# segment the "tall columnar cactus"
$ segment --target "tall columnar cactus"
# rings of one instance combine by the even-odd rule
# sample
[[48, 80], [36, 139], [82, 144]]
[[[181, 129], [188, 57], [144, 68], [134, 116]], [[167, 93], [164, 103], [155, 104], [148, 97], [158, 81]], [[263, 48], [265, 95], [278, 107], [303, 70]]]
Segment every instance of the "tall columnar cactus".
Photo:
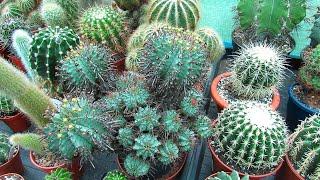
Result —
[[13, 103], [13, 101], [5, 96], [0, 95], [0, 117], [14, 115], [14, 114], [17, 110]]
[[207, 180], [245, 180], [249, 180], [249, 176], [247, 175], [243, 177], [240, 179], [240, 177], [238, 173], [239, 172], [233, 171], [232, 172], [230, 175], [225, 172], [221, 171], [223, 172], [218, 172], [216, 176], [208, 178]]
[[0, 133], [0, 165], [1, 165], [7, 162], [9, 158], [10, 151], [12, 147], [9, 142], [8, 137], [6, 134]]
[[298, 79], [300, 82], [300, 83], [305, 89], [313, 91], [318, 92], [320, 93], [320, 44], [315, 48], [313, 49], [311, 57], [306, 61], [304, 66], [300, 69], [298, 75]]
[[67, 12], [58, 4], [53, 2], [54, 3], [42, 3], [40, 10], [41, 16], [42, 18], [45, 22], [47, 26], [51, 26], [53, 27], [57, 26], [64, 27], [68, 25], [69, 20], [67, 16]]
[[238, 16], [240, 23], [240, 27], [243, 29], [247, 29], [252, 28], [256, 29], [258, 34], [263, 34], [265, 33], [274, 37], [278, 35], [283, 33], [287, 34], [293, 30], [304, 18], [306, 14], [306, 0], [275, 1], [263, 0], [259, 1], [251, 0], [240, 0], [237, 6]]
[[48, 109], [55, 109], [55, 107], [48, 96], [42, 91], [34, 84], [30, 82], [28, 78], [21, 72], [14, 67], [12, 65], [2, 58], [0, 58], [0, 93], [6, 96], [14, 101], [16, 106], [26, 114], [37, 126], [42, 127], [46, 125], [49, 121], [49, 119], [43, 116]]
[[64, 28], [57, 27], [51, 28], [53, 27], [48, 27], [41, 30], [33, 36], [33, 40], [31, 44], [30, 52], [29, 57], [32, 69], [33, 69], [45, 80], [49, 80], [52, 86], [56, 81], [56, 71], [57, 67], [69, 50], [75, 47], [79, 42], [79, 38], [77, 34], [76, 34], [70, 29], [66, 27]]
[[197, 29], [196, 32], [204, 42], [209, 52], [209, 56], [208, 58], [211, 62], [219, 60], [225, 53], [225, 50], [223, 42], [217, 32], [210, 28], [199, 28], [201, 29]]
[[12, 2], [5, 4], [2, 8], [0, 12], [1, 12], [1, 16], [0, 17], [2, 18], [6, 18], [21, 17], [23, 14], [19, 7], [16, 3]]
[[16, 0], [16, 3], [19, 8], [22, 12], [22, 13], [27, 14], [33, 10], [36, 6], [37, 4], [36, 0]]
[[157, 22], [161, 21], [166, 22], [171, 25], [175, 27], [179, 27], [190, 30], [194, 30], [196, 27], [200, 17], [200, 9], [199, 0], [150, 0], [152, 1], [148, 4], [150, 5], [148, 9], [148, 19], [150, 23], [153, 22]]
[[320, 156], [320, 137], [319, 133], [320, 129], [320, 115], [315, 115], [305, 119], [305, 120], [295, 131], [292, 137], [292, 141], [290, 145], [288, 155], [291, 162], [300, 175], [307, 179], [313, 180], [320, 179], [320, 160], [319, 162]]
[[72, 173], [70, 172], [66, 169], [60, 168], [58, 168], [49, 174], [45, 176], [45, 180], [72, 180]]
[[96, 6], [89, 9], [85, 11], [80, 19], [80, 30], [83, 35], [89, 39], [94, 40], [100, 43], [100, 42], [109, 46], [113, 50], [120, 52], [124, 52], [126, 47], [126, 40], [129, 33], [128, 32], [126, 27], [125, 16], [119, 12], [115, 10], [110, 7], [100, 7]]
[[143, 0], [115, 0], [116, 3], [118, 7], [124, 10], [128, 10], [130, 11], [134, 10], [140, 6], [142, 4]]
[[115, 60], [112, 56], [112, 52], [110, 50], [98, 45], [82, 44], [76, 48], [78, 49], [71, 50], [63, 61], [60, 70], [60, 77], [64, 83], [66, 83], [69, 89], [93, 90], [98, 89], [106, 89], [110, 87], [114, 80], [113, 64]]
[[264, 174], [271, 171], [278, 166], [286, 152], [287, 144], [287, 128], [282, 117], [276, 112], [272, 111], [268, 105], [244, 101], [232, 104], [230, 107], [224, 110], [218, 119], [214, 129], [215, 134], [213, 136], [211, 145], [214, 149], [217, 155], [231, 168], [243, 173], [258, 174]]
[[126, 180], [128, 179], [126, 175], [120, 171], [116, 170], [112, 171], [109, 171], [105, 177], [104, 176], [103, 180]]
[[231, 81], [233, 92], [240, 96], [244, 96], [250, 99], [258, 99], [272, 94], [272, 88], [277, 87], [281, 83], [284, 76], [285, 66], [285, 62], [284, 58], [278, 50], [270, 45], [264, 44], [251, 44], [241, 49], [237, 56], [234, 59], [231, 69], [232, 74]]

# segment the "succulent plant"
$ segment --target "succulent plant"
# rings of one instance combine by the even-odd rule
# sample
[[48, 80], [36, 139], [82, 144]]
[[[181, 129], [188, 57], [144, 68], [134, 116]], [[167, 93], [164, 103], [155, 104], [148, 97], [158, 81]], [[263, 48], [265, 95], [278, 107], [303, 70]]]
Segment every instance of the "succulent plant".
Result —
[[114, 171], [109, 171], [105, 177], [104, 176], [103, 180], [126, 180], [128, 179], [126, 175], [123, 173], [117, 170], [112, 170]]
[[80, 8], [78, 0], [55, 0], [65, 11], [67, 16], [68, 22], [68, 26], [76, 31], [78, 27], [78, 18], [80, 13], [79, 10]]
[[319, 44], [312, 50], [312, 54], [310, 58], [307, 60], [306, 60], [305, 64], [299, 71], [298, 76], [298, 80], [299, 80], [301, 85], [306, 89], [310, 91], [320, 92], [320, 44]]
[[58, 26], [63, 27], [68, 26], [69, 18], [68, 20], [67, 13], [59, 4], [53, 2], [51, 3], [42, 3], [40, 10], [41, 16], [47, 26], [51, 26], [53, 27]]
[[62, 168], [58, 168], [49, 174], [45, 176], [45, 180], [72, 180], [72, 173], [67, 170], [67, 169]]
[[310, 37], [313, 43], [316, 45], [320, 44], [320, 15], [317, 17], [316, 17], [313, 28], [312, 29]]
[[70, 51], [62, 62], [60, 70], [60, 77], [67, 85], [68, 89], [94, 90], [99, 89], [104, 90], [110, 87], [114, 80], [115, 73], [113, 69], [113, 64], [115, 60], [112, 56], [112, 51], [102, 46], [91, 44], [80, 44], [77, 48]]
[[79, 44], [79, 39], [78, 35], [73, 32], [69, 27], [61, 28], [57, 26], [53, 28], [49, 27], [42, 29], [37, 33], [33, 36], [33, 40], [31, 44], [29, 57], [32, 69], [34, 69], [44, 80], [48, 80], [50, 85], [54, 86], [57, 79], [56, 76], [57, 67], [61, 62], [68, 51], [74, 47]]
[[38, 29], [44, 26], [45, 23], [41, 15], [40, 11], [36, 10], [35, 10], [31, 12], [30, 12], [26, 19], [26, 23], [29, 24], [32, 29]]
[[80, 19], [80, 29], [81, 33], [87, 38], [107, 45], [113, 50], [120, 52], [124, 52], [126, 47], [126, 41], [128, 33], [128, 29], [126, 27], [125, 17], [124, 15], [108, 6], [104, 7], [100, 7], [96, 6], [88, 9], [85, 11]]
[[179, 27], [190, 30], [194, 30], [195, 29], [200, 17], [199, 1], [197, 0], [169, 0], [171, 1], [165, 0], [152, 0], [149, 2], [148, 13], [148, 19], [150, 23], [153, 22], [160, 22], [162, 21], [167, 23], [175, 27]]
[[140, 159], [129, 154], [125, 159], [124, 164], [124, 166], [127, 172], [131, 175], [135, 177], [138, 177], [143, 176], [149, 172], [150, 168], [150, 164]]
[[245, 97], [249, 99], [258, 99], [272, 94], [272, 89], [280, 85], [284, 77], [285, 69], [286, 69], [284, 57], [279, 52], [276, 48], [271, 45], [258, 43], [256, 44], [251, 44], [241, 49], [237, 56], [235, 56], [231, 69], [232, 74], [230, 82], [231, 82], [233, 91], [236, 95]]
[[33, 10], [36, 6], [37, 4], [36, 0], [16, 0], [16, 3], [19, 8], [22, 12], [22, 13], [27, 14]]
[[9, 142], [8, 137], [6, 134], [0, 133], [0, 165], [1, 165], [8, 161], [10, 152], [12, 147]]
[[10, 143], [16, 146], [19, 146], [27, 150], [29, 150], [38, 154], [39, 155], [43, 155], [46, 151], [48, 145], [41, 135], [40, 135], [33, 133], [22, 133], [24, 134], [18, 133], [14, 133], [16, 134], [11, 135], [9, 139]]
[[221, 113], [214, 128], [215, 133], [213, 136], [211, 145], [216, 153], [223, 162], [233, 169], [240, 172], [255, 175], [264, 174], [270, 172], [279, 165], [286, 152], [287, 146], [287, 136], [288, 131], [283, 119], [278, 113], [272, 110], [268, 105], [247, 101], [240, 101], [230, 105], [230, 106]]
[[0, 117], [13, 115], [17, 110], [13, 103], [13, 101], [5, 96], [1, 95], [0, 96]]
[[230, 175], [223, 171], [219, 172], [218, 172], [216, 176], [208, 178], [207, 180], [249, 180], [249, 176], [247, 175], [246, 175], [240, 179], [240, 177], [238, 173], [239, 172], [233, 171], [232, 172]]
[[198, 115], [201, 110], [201, 104], [203, 104], [203, 94], [197, 90], [195, 89], [190, 89], [186, 94], [186, 95], [181, 102], [180, 108], [181, 106], [182, 112], [183, 114], [190, 117], [194, 117]]
[[143, 1], [141, 0], [115, 0], [116, 3], [118, 7], [124, 10], [126, 10], [131, 11], [136, 9], [141, 5]]
[[319, 145], [320, 139], [319, 133], [320, 127], [320, 115], [315, 115], [306, 118], [301, 125], [297, 128], [292, 136], [291, 143], [290, 143], [288, 155], [291, 162], [294, 166], [298, 173], [306, 179], [313, 179], [315, 180], [320, 178], [320, 163], [319, 158], [320, 156], [319, 151], [320, 143]]
[[157, 113], [157, 111], [155, 108], [151, 108], [147, 106], [148, 107], [140, 108], [139, 108], [138, 112], [134, 115], [135, 123], [139, 128], [141, 132], [146, 131], [150, 131], [158, 125], [160, 117]]
[[4, 4], [4, 5], [1, 9], [1, 16], [0, 16], [2, 19], [18, 17], [22, 17], [23, 14], [21, 10], [17, 4], [13, 2], [8, 2], [10, 3]]

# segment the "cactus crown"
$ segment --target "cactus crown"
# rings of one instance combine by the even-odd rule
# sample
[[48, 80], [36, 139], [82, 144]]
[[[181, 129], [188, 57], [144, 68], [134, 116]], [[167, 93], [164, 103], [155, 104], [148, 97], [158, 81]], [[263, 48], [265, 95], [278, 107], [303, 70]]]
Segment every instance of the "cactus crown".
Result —
[[306, 14], [306, 0], [275, 1], [261, 0], [262, 1], [250, 0], [240, 0], [237, 6], [238, 16], [240, 23], [240, 28], [245, 29], [253, 28], [257, 30], [257, 34], [265, 35], [274, 37], [280, 34], [287, 34], [291, 32], [304, 18]]
[[216, 173], [218, 174], [214, 177], [211, 177], [206, 180], [248, 180], [249, 180], [249, 176], [247, 175], [246, 175], [242, 178], [240, 179], [240, 177], [238, 173], [239, 172], [237, 172], [233, 170], [231, 174], [230, 175], [223, 171]]
[[112, 170], [114, 171], [109, 171], [105, 177], [104, 176], [103, 180], [126, 180], [128, 179], [126, 175], [123, 173], [117, 170]]
[[125, 17], [124, 15], [110, 7], [100, 7], [96, 6], [98, 7], [93, 7], [86, 10], [83, 15], [80, 19], [80, 30], [83, 35], [89, 39], [108, 45], [112, 50], [119, 52], [124, 52], [126, 47], [126, 41], [128, 32], [125, 32], [128, 30], [126, 26]]
[[72, 180], [72, 173], [67, 170], [67, 169], [62, 168], [58, 168], [51, 173], [45, 176], [45, 180]]
[[153, 22], [165, 22], [175, 27], [179, 27], [190, 30], [194, 30], [195, 29], [200, 17], [199, 1], [197, 0], [153, 0], [149, 3], [148, 14], [148, 20], [150, 23]]
[[0, 133], [0, 165], [8, 161], [10, 152], [12, 147], [9, 142], [8, 137], [6, 134]]
[[306, 61], [304, 66], [300, 69], [298, 74], [299, 76], [299, 80], [300, 82], [306, 89], [311, 90], [318, 92], [320, 92], [320, 44], [314, 49], [313, 49], [311, 57]]
[[0, 95], [0, 117], [2, 117], [8, 115], [13, 115], [17, 110], [18, 109], [14, 106], [13, 101], [8, 98], [4, 96]]
[[215, 133], [212, 139], [212, 144], [218, 156], [231, 168], [244, 173], [256, 174], [264, 174], [270, 172], [279, 165], [286, 150], [286, 146], [287, 128], [281, 116], [276, 112], [272, 111], [268, 105], [251, 102], [241, 101], [231, 105], [221, 113], [214, 128]]
[[284, 77], [285, 63], [284, 58], [278, 50], [270, 45], [264, 44], [251, 44], [241, 49], [237, 56], [235, 56], [231, 69], [232, 74], [231, 79], [232, 87], [235, 93], [240, 96], [244, 95], [246, 97], [250, 99], [258, 99], [272, 94], [272, 88], [276, 87], [280, 85]]
[[304, 122], [298, 127], [292, 137], [292, 141], [290, 145], [288, 155], [290, 160], [293, 164], [295, 168], [299, 173], [302, 176], [306, 179], [320, 179], [320, 160], [319, 162], [320, 154], [320, 133], [319, 135], [320, 129], [320, 115], [313, 115], [313, 116], [306, 118]]

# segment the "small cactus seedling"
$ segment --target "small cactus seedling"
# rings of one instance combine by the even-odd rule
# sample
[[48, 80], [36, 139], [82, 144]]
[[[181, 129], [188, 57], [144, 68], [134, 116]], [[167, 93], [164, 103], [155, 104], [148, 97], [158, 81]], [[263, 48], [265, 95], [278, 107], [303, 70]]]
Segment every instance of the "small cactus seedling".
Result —
[[103, 180], [126, 180], [128, 179], [126, 175], [123, 173], [117, 170], [112, 170], [114, 171], [109, 171], [105, 177], [104, 176]]
[[9, 142], [8, 137], [6, 134], [0, 133], [0, 165], [1, 165], [7, 162], [8, 161], [10, 152], [12, 147]]
[[288, 155], [291, 162], [294, 166], [298, 173], [306, 179], [315, 180], [320, 178], [320, 134], [319, 136], [320, 128], [320, 115], [313, 115], [313, 116], [306, 118], [304, 122], [296, 129], [292, 137], [292, 142], [290, 145]]
[[13, 101], [9, 99], [5, 96], [0, 95], [0, 117], [14, 115], [14, 114], [17, 110], [13, 103]]
[[45, 176], [45, 180], [72, 180], [72, 173], [70, 172], [66, 169], [60, 168], [58, 168], [49, 174]]
[[268, 105], [247, 101], [240, 101], [230, 105], [227, 109], [225, 109], [219, 117], [214, 128], [214, 134], [211, 145], [214, 149], [215, 153], [230, 167], [240, 172], [254, 175], [265, 174], [273, 171], [280, 163], [286, 152], [287, 146], [287, 136], [288, 131], [283, 119], [278, 113], [272, 110]]
[[285, 63], [284, 58], [278, 50], [270, 45], [264, 44], [251, 44], [241, 49], [237, 56], [235, 56], [231, 69], [232, 74], [231, 79], [232, 88], [235, 94], [239, 96], [243, 96], [249, 99], [258, 99], [272, 94], [272, 89], [280, 85], [284, 77], [285, 68]]
[[175, 27], [179, 27], [190, 30], [194, 30], [196, 27], [200, 17], [199, 1], [197, 0], [151, 0], [149, 4], [148, 10], [148, 14], [147, 14], [149, 23], [150, 22], [165, 22]]
[[234, 171], [233, 170], [231, 174], [230, 172], [230, 175], [223, 171], [222, 172], [218, 172], [216, 176], [208, 178], [207, 180], [249, 180], [249, 176], [247, 175], [246, 175], [242, 178], [241, 179], [238, 173], [239, 172]]

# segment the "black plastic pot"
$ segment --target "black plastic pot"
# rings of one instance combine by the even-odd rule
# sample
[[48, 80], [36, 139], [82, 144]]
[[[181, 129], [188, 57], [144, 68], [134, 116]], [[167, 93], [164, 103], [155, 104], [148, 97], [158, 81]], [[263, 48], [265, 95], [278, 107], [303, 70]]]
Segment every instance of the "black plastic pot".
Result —
[[308, 117], [317, 113], [320, 113], [320, 109], [316, 110], [316, 109], [310, 107], [304, 103], [299, 100], [296, 96], [293, 91], [293, 89], [297, 84], [298, 83], [291, 85], [288, 90], [288, 94], [289, 96], [287, 106], [287, 114], [286, 121], [288, 126], [291, 132], [292, 131], [293, 132], [301, 122], [302, 121], [307, 117]]

